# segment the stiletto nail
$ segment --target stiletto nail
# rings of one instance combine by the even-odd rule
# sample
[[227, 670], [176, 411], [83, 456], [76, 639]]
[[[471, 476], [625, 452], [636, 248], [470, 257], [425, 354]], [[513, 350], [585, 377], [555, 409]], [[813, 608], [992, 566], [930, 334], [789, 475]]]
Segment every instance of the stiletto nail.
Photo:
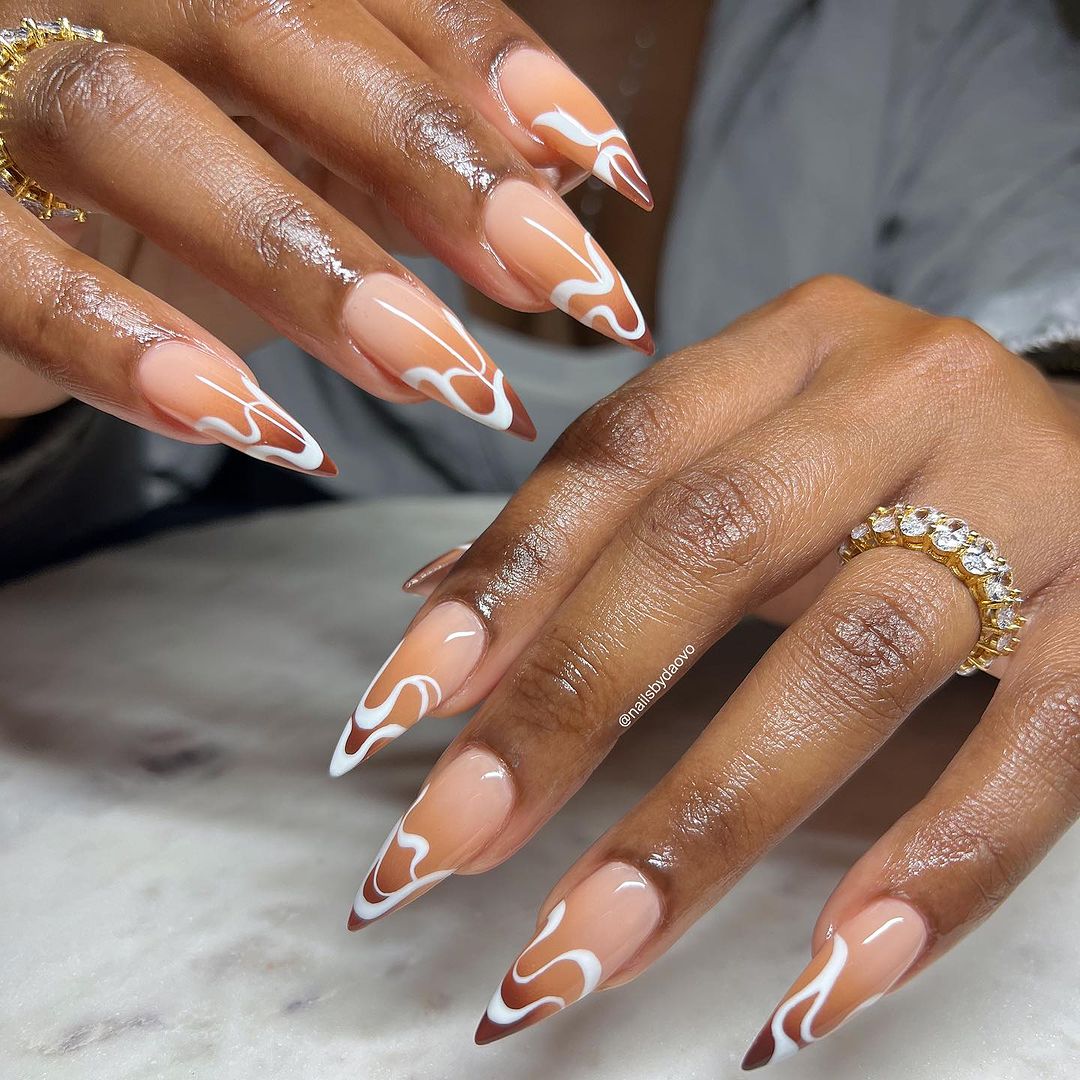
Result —
[[348, 922], [349, 930], [357, 930], [417, 898], [457, 870], [468, 859], [482, 851], [503, 826], [515, 800], [511, 776], [501, 761], [490, 751], [470, 746], [434, 775], [386, 839], [355, 898]]
[[477, 1044], [486, 1044], [528, 1027], [582, 999], [617, 971], [638, 952], [659, 925], [663, 904], [657, 888], [639, 871], [625, 863], [615, 862], [601, 867], [570, 891], [549, 913], [544, 925], [515, 962], [492, 998], [475, 1034]]
[[313, 437], [258, 385], [253, 374], [237, 360], [234, 364], [204, 349], [183, 342], [169, 341], [152, 346], [140, 359], [135, 370], [136, 385], [149, 404], [178, 423], [255, 458], [306, 473], [328, 476], [336, 475], [338, 470]]
[[778, 1005], [743, 1060], [742, 1069], [754, 1069], [785, 1059], [839, 1027], [848, 1017], [878, 1000], [907, 972], [926, 946], [927, 932], [922, 916], [908, 903], [888, 897], [874, 903], [838, 927]]
[[561, 200], [525, 181], [513, 179], [500, 183], [489, 196], [484, 213], [485, 233], [494, 251], [510, 270], [548, 296], [552, 304], [586, 325], [615, 340], [651, 355], [654, 343], [640, 309], [621, 274]]
[[407, 593], [427, 598], [448, 574], [471, 545], [471, 542], [448, 550], [412, 574], [402, 585], [402, 590]]
[[560, 61], [545, 53], [529, 48], [522, 48], [511, 53], [501, 65], [498, 82], [503, 98], [510, 111], [535, 137], [646, 210], [652, 210], [654, 203], [649, 186], [623, 132], [593, 92]]
[[450, 601], [436, 606], [407, 634], [377, 674], [345, 726], [334, 753], [330, 767], [331, 776], [343, 775], [402, 734], [460, 689], [481, 659], [486, 643], [486, 632], [479, 618], [467, 606], [455, 601]]
[[344, 307], [345, 327], [358, 348], [374, 363], [394, 374], [408, 385], [487, 427], [510, 432], [531, 441], [537, 432], [521, 402], [503, 374], [451, 310], [428, 291], [391, 273], [371, 273], [351, 290]]

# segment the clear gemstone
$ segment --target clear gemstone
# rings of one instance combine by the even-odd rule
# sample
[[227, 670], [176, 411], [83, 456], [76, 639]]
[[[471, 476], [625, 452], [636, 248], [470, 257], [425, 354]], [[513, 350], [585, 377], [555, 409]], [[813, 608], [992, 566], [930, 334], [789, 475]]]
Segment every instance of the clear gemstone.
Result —
[[977, 575], [985, 575], [998, 568], [998, 559], [995, 546], [991, 541], [983, 539], [975, 542], [963, 551], [961, 555], [961, 563], [968, 572]]
[[889, 532], [896, 529], [897, 523], [895, 513], [890, 510], [879, 515], [875, 515], [872, 519], [872, 524], [874, 532], [879, 533]]
[[1013, 624], [1017, 613], [1014, 605], [1006, 605], [998, 610], [996, 616], [996, 622], [999, 629], [1005, 630]]
[[937, 511], [930, 507], [919, 507], [907, 512], [900, 520], [900, 531], [907, 536], [924, 536], [928, 531]]
[[853, 528], [850, 535], [852, 539], [859, 540], [864, 539], [870, 531], [868, 526], [864, 523]]
[[996, 602], [1004, 601], [1009, 594], [1011, 578], [1007, 571], [1000, 571], [983, 582], [983, 592], [989, 600]]
[[952, 552], [957, 550], [962, 546], [970, 531], [969, 527], [966, 522], [956, 518], [938, 521], [931, 531], [931, 541], [937, 549], [946, 552]]
[[1014, 644], [1015, 639], [1013, 633], [1002, 633], [993, 638], [991, 642], [992, 647], [1003, 652], [1009, 648]]

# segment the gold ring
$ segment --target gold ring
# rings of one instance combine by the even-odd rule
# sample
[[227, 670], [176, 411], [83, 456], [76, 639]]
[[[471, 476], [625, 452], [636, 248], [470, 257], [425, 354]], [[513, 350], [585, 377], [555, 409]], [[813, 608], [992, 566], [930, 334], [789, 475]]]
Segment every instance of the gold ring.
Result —
[[[0, 30], [0, 126], [7, 119], [8, 101], [12, 95], [15, 74], [30, 52], [55, 42], [85, 40], [101, 43], [105, 41], [103, 31], [73, 25], [65, 18], [55, 21], [39, 22], [26, 18], [18, 29]], [[43, 220], [49, 220], [54, 217], [70, 218], [81, 222], [86, 220], [85, 211], [66, 203], [44, 188], [17, 166], [10, 154], [0, 127], [0, 187]]]
[[1024, 597], [1014, 586], [1012, 568], [1000, 555], [994, 543], [976, 532], [963, 520], [930, 507], [900, 504], [879, 507], [852, 529], [848, 537], [839, 547], [838, 554], [845, 563], [871, 548], [886, 546], [901, 547], [923, 552], [950, 569], [969, 591], [978, 606], [981, 625], [979, 639], [956, 673], [966, 675], [986, 669], [995, 658], [1013, 653], [1026, 620], [1020, 613]]

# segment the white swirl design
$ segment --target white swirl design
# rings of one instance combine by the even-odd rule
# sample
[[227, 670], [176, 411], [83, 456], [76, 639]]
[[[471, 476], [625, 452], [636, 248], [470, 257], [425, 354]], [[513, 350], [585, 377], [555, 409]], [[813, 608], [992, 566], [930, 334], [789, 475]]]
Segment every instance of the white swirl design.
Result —
[[771, 1024], [771, 1033], [775, 1047], [768, 1063], [779, 1061], [793, 1056], [801, 1047], [784, 1031], [784, 1022], [795, 1007], [810, 998], [814, 999], [800, 1023], [799, 1036], [804, 1046], [817, 1040], [812, 1031], [813, 1023], [832, 992], [848, 958], [848, 946], [841, 934], [835, 934], [831, 940], [831, 950], [828, 960], [818, 975], [799, 991], [781, 1003], [774, 1014]]
[[532, 126], [551, 128], [576, 144], [595, 148], [596, 158], [593, 168], [594, 174], [611, 186], [615, 187], [614, 176], [615, 171], [645, 201], [651, 201], [647, 184], [640, 171], [623, 132], [617, 126], [602, 132], [594, 132], [558, 105], [555, 110], [541, 114], [534, 119]]
[[[426, 838], [419, 834], [407, 832], [406, 823], [410, 813], [419, 805], [426, 795], [430, 785], [425, 785], [416, 799], [383, 844], [372, 865], [364, 884], [357, 893], [353, 906], [355, 914], [364, 921], [372, 921], [401, 904], [412, 894], [430, 887], [454, 873], [451, 869], [437, 871], [417, 877], [417, 866], [429, 854], [430, 846]], [[378, 874], [387, 853], [394, 844], [413, 853], [409, 867], [409, 880], [398, 889], [388, 893], [379, 886]], [[380, 898], [376, 901], [369, 901], [364, 894], [369, 885]]]
[[[347, 722], [333, 754], [330, 767], [330, 775], [337, 777], [348, 771], [354, 762], [363, 761], [378, 742], [394, 740], [408, 729], [400, 724], [383, 724], [406, 689], [413, 688], [420, 697], [416, 720], [440, 704], [443, 695], [439, 683], [432, 676], [424, 674], [409, 675], [398, 682], [382, 704], [370, 709], [364, 704], [371, 691], [403, 645], [401, 641], [376, 674], [360, 702]], [[361, 746], [351, 754], [346, 748], [354, 726], [370, 733]]]
[[[304, 471], [314, 471], [322, 465], [325, 455], [316, 440], [293, 418], [287, 414], [256, 384], [246, 375], [240, 373], [240, 378], [251, 400], [245, 400], [207, 377], [198, 374], [197, 379], [240, 406], [249, 431], [243, 432], [220, 417], [208, 416], [202, 418], [194, 424], [195, 431], [225, 437], [242, 445], [245, 453], [260, 460], [281, 459]], [[302, 446], [300, 451], [291, 451], [268, 443], [257, 420], [263, 421], [279, 429]]]
[[576, 318], [587, 325], [593, 326], [598, 318], [606, 320], [613, 332], [628, 340], [637, 340], [646, 334], [646, 325], [643, 315], [621, 274], [609, 267], [602, 253], [589, 233], [582, 233], [588, 259], [584, 257], [562, 238], [535, 219], [526, 217], [525, 221], [564, 249], [592, 275], [592, 279], [567, 279], [557, 285], [550, 295], [551, 302], [568, 314], [574, 315], [569, 304], [577, 296], [609, 296], [616, 291], [616, 279], [636, 318], [636, 324], [628, 329], [623, 327], [609, 304], [598, 304]]
[[[531, 950], [554, 933], [561, 923], [566, 911], [566, 902], [562, 901], [552, 909], [543, 928], [516, 961], [508, 976], [518, 985], [527, 985], [532, 983], [555, 965], [565, 961], [577, 965], [581, 972], [584, 987], [574, 1001], [580, 1000], [593, 991], [600, 981], [602, 970], [601, 963], [595, 953], [586, 949], [574, 949], [561, 953], [529, 975], [523, 977], [518, 970], [519, 965]], [[487, 1008], [487, 1016], [493, 1023], [503, 1026], [508, 1026], [526, 1017], [547, 1003], [561, 1010], [571, 1003], [556, 995], [545, 995], [520, 1008], [515, 1008], [504, 1001], [501, 984], [493, 996]]]
[[[488, 360], [458, 318], [446, 307], [441, 308], [444, 317], [476, 360], [475, 366], [466, 355], [418, 319], [381, 298], [377, 302], [384, 309], [407, 322], [439, 345], [462, 365], [441, 371], [427, 366], [419, 366], [405, 371], [400, 378], [415, 389], [422, 390], [422, 383], [428, 383], [457, 411], [489, 427], [499, 430], [508, 430], [514, 419], [513, 407], [505, 393], [503, 373]], [[490, 390], [493, 398], [493, 408], [487, 413], [477, 412], [458, 392], [452, 383], [458, 378], [477, 379]], [[489, 366], [494, 374], [488, 376]]]

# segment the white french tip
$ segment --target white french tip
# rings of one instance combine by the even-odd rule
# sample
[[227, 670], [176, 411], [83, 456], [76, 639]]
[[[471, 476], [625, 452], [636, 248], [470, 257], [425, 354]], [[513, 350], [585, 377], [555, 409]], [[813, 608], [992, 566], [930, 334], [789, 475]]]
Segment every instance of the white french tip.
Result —
[[345, 749], [352, 726], [351, 718], [346, 723], [334, 751], [328, 770], [330, 776], [334, 778], [340, 777], [353, 769], [361, 759], [361, 755], [349, 755]]

